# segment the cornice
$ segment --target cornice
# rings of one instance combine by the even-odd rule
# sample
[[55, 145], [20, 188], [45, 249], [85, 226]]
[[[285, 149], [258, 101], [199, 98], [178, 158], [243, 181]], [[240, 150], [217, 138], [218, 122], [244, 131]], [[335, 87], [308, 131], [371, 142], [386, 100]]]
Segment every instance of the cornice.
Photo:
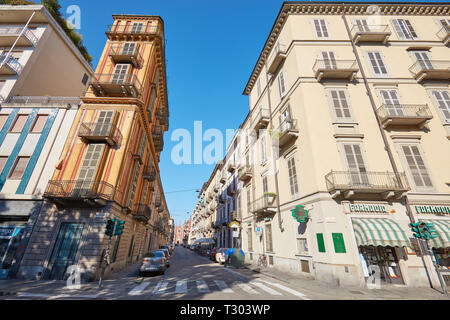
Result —
[[349, 2], [345, 3], [339, 2], [309, 2], [304, 1], [300, 2], [284, 2], [266, 41], [255, 66], [243, 92], [244, 95], [248, 95], [251, 91], [255, 82], [261, 71], [289, 15], [312, 15], [316, 14], [321, 15], [358, 15], [367, 14], [368, 7], [374, 5], [378, 6], [381, 15], [425, 15], [429, 16], [444, 15], [450, 14], [450, 5], [447, 3], [424, 3], [388, 3], [384, 2], [362, 3]]

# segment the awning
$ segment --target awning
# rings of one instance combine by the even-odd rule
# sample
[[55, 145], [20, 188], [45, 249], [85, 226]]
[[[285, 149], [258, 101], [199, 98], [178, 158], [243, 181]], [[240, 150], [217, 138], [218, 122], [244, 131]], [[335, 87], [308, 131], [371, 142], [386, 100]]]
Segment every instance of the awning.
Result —
[[410, 242], [406, 233], [397, 222], [391, 219], [375, 218], [352, 218], [353, 226], [356, 238], [357, 246], [384, 246], [401, 247], [405, 246], [411, 248]]
[[434, 225], [435, 230], [437, 231], [438, 237], [434, 239], [428, 240], [428, 243], [429, 247], [434, 248], [443, 248], [450, 247], [450, 220], [421, 220], [427, 223], [433, 223]]

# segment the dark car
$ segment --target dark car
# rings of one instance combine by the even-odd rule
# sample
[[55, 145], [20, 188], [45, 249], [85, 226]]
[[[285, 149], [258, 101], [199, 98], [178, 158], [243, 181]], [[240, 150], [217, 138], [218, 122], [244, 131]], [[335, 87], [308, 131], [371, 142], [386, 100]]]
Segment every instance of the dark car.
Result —
[[163, 252], [165, 254], [166, 260], [166, 266], [169, 267], [170, 267], [170, 255], [167, 249], [160, 249], [154, 252]]
[[154, 251], [149, 253], [145, 255], [142, 261], [139, 271], [139, 276], [142, 276], [149, 273], [159, 273], [164, 274], [167, 268], [166, 263], [166, 258], [163, 252]]
[[172, 252], [172, 251], [171, 247], [167, 245], [162, 245], [164, 246], [160, 246], [160, 249], [165, 249], [169, 251], [169, 254], [173, 253]]
[[216, 254], [219, 248], [217, 247], [216, 247], [212, 249], [210, 253], [210, 259], [215, 262], [216, 262]]

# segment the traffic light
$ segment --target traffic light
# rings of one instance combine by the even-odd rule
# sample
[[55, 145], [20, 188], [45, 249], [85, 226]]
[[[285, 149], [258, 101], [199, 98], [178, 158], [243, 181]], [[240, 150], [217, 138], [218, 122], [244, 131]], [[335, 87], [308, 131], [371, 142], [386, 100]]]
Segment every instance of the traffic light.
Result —
[[114, 226], [116, 221], [115, 217], [114, 219], [109, 219], [107, 222], [106, 226], [105, 235], [107, 235], [111, 237], [112, 235], [113, 237]]
[[437, 237], [438, 237], [437, 231], [436, 231], [434, 227], [434, 223], [426, 223], [422, 222], [421, 227], [421, 232], [424, 236], [424, 239], [428, 240], [429, 239], [433, 239]]
[[125, 221], [121, 220], [117, 220], [117, 223], [115, 228], [114, 235], [121, 235], [123, 232]]
[[413, 235], [415, 238], [422, 239], [421, 229], [420, 227], [421, 223], [420, 222], [418, 223], [410, 223], [409, 225], [411, 228], [412, 233], [413, 231]]

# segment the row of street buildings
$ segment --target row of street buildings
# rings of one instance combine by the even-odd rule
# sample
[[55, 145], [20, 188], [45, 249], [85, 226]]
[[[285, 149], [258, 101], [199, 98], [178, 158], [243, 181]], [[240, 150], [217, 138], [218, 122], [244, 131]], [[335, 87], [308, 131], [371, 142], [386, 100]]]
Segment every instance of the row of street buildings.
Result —
[[[193, 211], [189, 242], [204, 238], [215, 238], [217, 247], [243, 248], [246, 263], [257, 264], [261, 256], [266, 255], [269, 267], [339, 285], [364, 285], [374, 271], [382, 284], [440, 288], [440, 279], [449, 284], [450, 272], [450, 6], [446, 3], [357, 3], [300, 1], [283, 3], [243, 92], [249, 99], [249, 110], [237, 133], [228, 147], [225, 158], [216, 165], [210, 177], [202, 187], [197, 205]], [[434, 223], [438, 237], [427, 241], [414, 239], [410, 224], [418, 221]]]
[[123, 234], [112, 237], [109, 248], [105, 276], [139, 260], [148, 251], [169, 243], [173, 229], [173, 220], [169, 214], [160, 177], [159, 162], [169, 118], [165, 62], [164, 24], [159, 16], [127, 15], [114, 15], [112, 24], [106, 27], [107, 41], [96, 70], [88, 63], [58, 23], [43, 5], [0, 5], [0, 274], [0, 278], [66, 279], [69, 266], [76, 265], [81, 273], [83, 282], [99, 279], [109, 239], [105, 234], [106, 221], [113, 218], [125, 221]]

